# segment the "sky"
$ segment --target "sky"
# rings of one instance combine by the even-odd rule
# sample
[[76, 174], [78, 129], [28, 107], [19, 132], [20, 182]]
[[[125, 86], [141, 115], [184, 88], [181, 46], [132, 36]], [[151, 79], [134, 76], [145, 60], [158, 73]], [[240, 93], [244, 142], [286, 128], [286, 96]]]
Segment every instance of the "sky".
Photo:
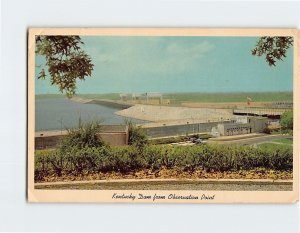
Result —
[[[161, 92], [163, 93], [186, 92], [262, 92], [293, 91], [293, 52], [290, 47], [286, 59], [276, 62], [276, 67], [270, 67], [262, 57], [253, 56], [251, 52], [257, 41], [258, 37], [177, 37], [154, 37], [96, 36], [81, 37], [84, 43], [82, 47], [86, 53], [91, 56], [94, 67], [91, 77], [87, 77], [85, 81], [77, 81], [77, 88], [76, 93], [81, 94], [126, 93]], [[58, 87], [50, 85], [49, 78], [41, 81], [36, 79], [35, 94], [59, 94]], [[36, 55], [36, 77], [44, 61], [42, 57]]]

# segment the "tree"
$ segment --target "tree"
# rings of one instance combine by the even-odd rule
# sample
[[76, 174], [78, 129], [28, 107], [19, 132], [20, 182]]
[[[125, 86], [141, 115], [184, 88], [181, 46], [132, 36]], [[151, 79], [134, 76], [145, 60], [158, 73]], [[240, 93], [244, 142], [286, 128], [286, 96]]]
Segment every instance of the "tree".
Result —
[[78, 127], [80, 128], [68, 129], [68, 133], [62, 140], [60, 144], [60, 151], [64, 154], [68, 151], [72, 151], [73, 148], [82, 149], [88, 147], [100, 147], [105, 146], [105, 144], [101, 138], [97, 136], [99, 126], [98, 122], [82, 124]]
[[287, 111], [282, 114], [280, 120], [280, 124], [282, 128], [282, 129], [287, 130], [292, 130], [293, 128], [293, 111], [291, 110], [289, 111]]
[[293, 46], [293, 37], [270, 37], [264, 36], [266, 37], [260, 37], [255, 47], [252, 51], [252, 55], [261, 56], [265, 56], [266, 61], [269, 65], [270, 66], [276, 66], [276, 62], [286, 57], [287, 50], [292, 46]]
[[68, 97], [72, 97], [75, 93], [76, 87], [76, 79], [85, 80], [86, 76], [91, 76], [93, 65], [90, 57], [84, 52], [80, 46], [83, 44], [79, 36], [36, 36], [36, 53], [45, 57], [46, 63], [44, 67], [39, 74], [38, 79], [45, 79], [47, 75], [46, 74], [45, 67], [47, 67], [50, 77], [51, 85], [56, 85], [61, 93], [65, 92]]
[[134, 125], [131, 120], [127, 120], [126, 118], [125, 123], [128, 127], [128, 132], [129, 136], [128, 143], [129, 145], [133, 145], [138, 147], [141, 148], [145, 145], [147, 144], [148, 140], [147, 141], [147, 136], [143, 128]]

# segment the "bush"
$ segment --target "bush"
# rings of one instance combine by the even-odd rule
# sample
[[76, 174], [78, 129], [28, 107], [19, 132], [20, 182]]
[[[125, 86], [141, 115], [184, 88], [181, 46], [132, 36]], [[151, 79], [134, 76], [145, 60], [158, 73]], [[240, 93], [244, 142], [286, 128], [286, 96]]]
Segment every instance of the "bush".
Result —
[[283, 130], [292, 130], [293, 128], [293, 111], [288, 111], [284, 112], [281, 116], [280, 120], [280, 124]]
[[205, 145], [188, 147], [161, 145], [146, 145], [143, 150], [135, 146], [115, 147], [110, 148], [106, 147], [74, 148], [63, 155], [60, 150], [36, 151], [35, 162], [35, 179], [40, 180], [45, 176], [54, 174], [60, 176], [63, 174], [85, 174], [97, 172], [119, 172], [124, 173], [133, 172], [145, 169], [158, 170], [165, 168], [169, 169], [174, 168], [184, 171], [188, 171], [192, 172], [196, 169], [202, 169], [208, 172], [215, 171], [228, 171], [249, 170], [259, 168], [288, 171], [293, 168], [293, 155], [291, 147], [262, 147], [258, 148], [250, 147], [215, 145]]
[[139, 148], [131, 146], [128, 146], [124, 147], [115, 147], [111, 149], [109, 158], [110, 164], [110, 170], [108, 171], [113, 171], [118, 172], [127, 173], [131, 171], [136, 171], [141, 169], [145, 167], [144, 161], [141, 156]]
[[147, 141], [147, 136], [145, 132], [141, 127], [137, 126], [136, 126], [130, 121], [125, 121], [126, 125], [128, 125], [129, 137], [128, 143], [129, 145], [133, 145], [138, 147], [141, 148], [145, 145], [146, 145], [148, 140]]
[[35, 180], [41, 180], [42, 178], [51, 174], [53, 174], [53, 171], [52, 166], [50, 162], [51, 159], [56, 159], [56, 151], [44, 150], [46, 151], [36, 151], [35, 153], [35, 157], [34, 161], [35, 165], [35, 170], [34, 177], [35, 175]]
[[157, 145], [160, 144], [164, 144], [177, 143], [183, 141], [185, 137], [181, 137], [180, 136], [176, 137], [162, 138], [153, 139], [149, 140], [149, 144]]
[[100, 137], [97, 136], [97, 131], [99, 127], [98, 123], [87, 123], [85, 124], [81, 124], [80, 123], [79, 128], [73, 129], [68, 129], [68, 135], [62, 139], [61, 144], [60, 142], [59, 149], [60, 149], [62, 153], [67, 153], [68, 151], [72, 151], [75, 148], [80, 149], [88, 147], [99, 147], [104, 146], [104, 142], [102, 141]]
[[269, 127], [265, 127], [263, 130], [263, 133], [267, 134], [271, 134], [271, 129]]
[[87, 147], [85, 148], [73, 148], [73, 150], [68, 152], [65, 158], [68, 163], [68, 165], [66, 168], [67, 173], [72, 173], [78, 174], [94, 172], [104, 171], [109, 161], [108, 162], [108, 157], [110, 153], [108, 148], [104, 147], [93, 147], [89, 148]]
[[81, 174], [84, 172], [92, 172], [99, 171], [105, 163], [108, 153], [107, 147], [101, 139], [97, 135], [98, 123], [89, 123], [85, 124], [80, 124], [78, 129], [68, 129], [68, 134], [62, 140], [57, 150], [39, 151], [36, 152], [35, 163], [35, 179], [39, 180], [41, 177], [53, 174], [61, 176], [65, 173], [73, 173], [76, 175]]

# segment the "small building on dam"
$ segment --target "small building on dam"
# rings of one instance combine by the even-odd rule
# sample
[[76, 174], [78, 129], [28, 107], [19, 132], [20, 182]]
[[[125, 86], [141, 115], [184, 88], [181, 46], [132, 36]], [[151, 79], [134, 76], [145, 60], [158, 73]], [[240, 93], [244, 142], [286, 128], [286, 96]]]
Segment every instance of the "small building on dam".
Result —
[[[169, 137], [205, 133], [210, 134], [214, 137], [225, 136], [239, 135], [253, 133], [262, 133], [268, 124], [268, 118], [263, 117], [245, 116], [235, 116], [235, 118], [231, 120], [214, 122], [190, 123], [186, 124], [166, 125], [151, 127], [143, 127], [149, 138]], [[97, 136], [110, 146], [117, 146], [128, 145], [129, 135], [129, 130], [127, 125], [100, 125]], [[59, 143], [68, 133], [67, 131], [47, 131], [43, 132], [35, 132], [35, 149], [55, 148]]]
[[268, 118], [263, 117], [243, 116], [235, 116], [233, 119], [224, 121], [209, 122], [195, 123], [172, 125], [159, 126], [151, 127], [144, 127], [147, 134], [150, 138], [162, 137], [175, 136], [180, 136], [184, 135], [205, 133], [210, 134], [214, 137], [223, 136], [227, 136], [244, 134], [255, 133], [260, 133], [264, 131], [268, 124]]
[[237, 116], [235, 121], [233, 122], [226, 122], [218, 124], [217, 125], [217, 126], [212, 128], [211, 133], [214, 136], [229, 136], [246, 134], [253, 133], [262, 133], [266, 128], [268, 124], [268, 118], [262, 117], [242, 116]]

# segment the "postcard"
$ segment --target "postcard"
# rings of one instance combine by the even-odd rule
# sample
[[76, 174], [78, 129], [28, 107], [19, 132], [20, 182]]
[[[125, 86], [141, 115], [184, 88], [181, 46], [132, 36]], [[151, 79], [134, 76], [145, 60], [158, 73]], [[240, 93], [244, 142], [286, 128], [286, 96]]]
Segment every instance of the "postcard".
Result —
[[28, 36], [28, 202], [156, 203], [293, 203], [299, 200], [299, 122], [300, 116], [299, 33], [298, 29], [265, 29], [139, 28], [29, 28]]

